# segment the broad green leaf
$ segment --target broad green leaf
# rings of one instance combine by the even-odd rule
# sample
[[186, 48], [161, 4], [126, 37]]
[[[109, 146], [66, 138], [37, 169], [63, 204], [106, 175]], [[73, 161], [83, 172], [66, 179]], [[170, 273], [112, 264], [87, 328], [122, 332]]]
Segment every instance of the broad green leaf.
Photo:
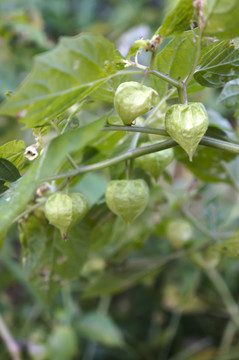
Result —
[[[177, 36], [169, 42], [163, 50], [159, 52], [155, 59], [154, 68], [162, 73], [167, 74], [174, 79], [181, 81], [185, 79], [189, 73], [192, 67], [196, 54], [196, 45], [194, 36], [192, 31], [187, 31], [181, 35]], [[160, 98], [161, 97], [165, 96], [169, 87], [168, 83], [165, 82], [154, 76], [151, 76], [152, 85], [159, 94]], [[202, 87], [195, 83], [194, 79], [188, 86], [188, 93], [196, 92], [202, 90]]]
[[107, 346], [113, 346], [120, 347], [124, 346], [124, 341], [123, 336], [121, 331], [118, 327], [108, 315], [97, 311], [98, 312], [92, 312], [84, 314], [80, 319], [78, 324], [78, 328], [81, 334], [90, 340], [94, 341]]
[[239, 49], [235, 49], [233, 44], [227, 41], [220, 41], [213, 44], [204, 49], [202, 53], [199, 65], [196, 70], [194, 74], [194, 78], [200, 85], [208, 87], [222, 87], [225, 83], [238, 77], [239, 75]]
[[239, 231], [236, 232], [236, 233], [220, 245], [218, 246], [213, 247], [213, 250], [219, 251], [221, 253], [225, 255], [230, 257], [239, 258]]
[[232, 108], [236, 111], [239, 107], [239, 79], [229, 81], [227, 84], [226, 83], [218, 99], [218, 102], [222, 104], [226, 107], [228, 108]]
[[0, 158], [0, 180], [7, 182], [13, 182], [17, 180], [21, 176], [18, 170], [11, 162], [6, 159], [2, 158]]
[[25, 150], [25, 145], [24, 141], [20, 140], [14, 140], [7, 143], [6, 143], [0, 147], [0, 158], [5, 158], [10, 161], [18, 168], [22, 164], [23, 160], [23, 154]]
[[87, 258], [89, 244], [88, 239], [88, 232], [86, 227], [82, 223], [78, 226], [76, 226], [69, 231], [67, 240], [62, 240], [59, 230], [48, 223], [44, 216], [44, 213], [39, 212], [32, 215], [25, 221], [21, 222], [19, 228], [22, 251], [22, 260], [25, 271], [29, 279], [37, 290], [42, 294], [43, 298], [49, 299], [53, 297], [59, 289], [66, 285], [71, 280], [77, 279], [84, 263]]
[[202, 181], [211, 182], [224, 182], [229, 184], [233, 184], [231, 178], [225, 168], [223, 162], [229, 162], [233, 160], [236, 155], [224, 152], [225, 151], [206, 147], [201, 147], [200, 144], [193, 158], [192, 162], [190, 162], [184, 151], [179, 147], [175, 147], [175, 155], [178, 160], [184, 163], [187, 168]]
[[159, 35], [165, 38], [168, 37], [177, 35], [181, 33], [189, 27], [193, 16], [194, 7], [193, 6], [193, 0], [180, 0], [174, 10], [167, 15], [163, 23], [160, 28], [156, 31], [155, 35]]
[[205, 26], [204, 31], [204, 35], [211, 36], [215, 36], [221, 39], [232, 39], [239, 36], [239, 25], [238, 18], [239, 8], [239, 4], [238, 0], [206, 0], [204, 6]]
[[5, 196], [0, 199], [0, 226], [1, 232], [6, 232], [14, 218], [23, 211], [30, 200], [34, 192], [43, 180], [47, 177], [56, 174], [67, 155], [71, 152], [81, 150], [96, 137], [98, 136], [98, 132], [102, 127], [106, 121], [106, 116], [105, 116], [92, 123], [75, 130], [66, 133], [52, 140], [38, 159], [36, 159], [27, 172], [9, 191]]
[[[52, 50], [36, 57], [32, 71], [23, 83], [9, 99], [4, 102], [0, 108], [0, 114], [19, 117], [28, 127], [34, 127], [45, 124], [48, 121], [63, 112], [73, 104], [87, 96], [95, 90], [101, 85], [105, 83], [108, 78], [115, 70], [113, 65], [118, 58], [112, 43], [101, 37], [84, 34], [74, 37], [66, 37], [61, 39], [59, 44]], [[106, 84], [98, 91], [93, 94], [101, 100], [113, 100], [114, 89], [112, 84]]]

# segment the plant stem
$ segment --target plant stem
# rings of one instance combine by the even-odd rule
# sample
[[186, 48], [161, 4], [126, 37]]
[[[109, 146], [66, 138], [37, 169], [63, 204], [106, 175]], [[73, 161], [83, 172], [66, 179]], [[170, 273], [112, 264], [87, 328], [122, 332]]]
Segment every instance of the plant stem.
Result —
[[[94, 171], [100, 170], [126, 160], [133, 159], [140, 156], [155, 152], [161, 151], [178, 145], [174, 140], [171, 139], [151, 145], [134, 149], [130, 149], [124, 153], [110, 159], [99, 162], [98, 163], [84, 166], [78, 166], [78, 168], [67, 172], [51, 176], [42, 181], [50, 181], [63, 178], [70, 177], [89, 172]], [[216, 139], [204, 136], [200, 142], [200, 145], [204, 145], [210, 147], [237, 154], [239, 154], [239, 145]], [[102, 130], [115, 131], [129, 131], [163, 135], [167, 135], [167, 132], [165, 130], [140, 127], [120, 126], [109, 126]]]
[[13, 337], [3, 319], [1, 315], [0, 316], [0, 334], [13, 360], [21, 360], [20, 348], [19, 346]]
[[151, 67], [149, 68], [140, 64], [132, 62], [131, 62], [127, 65], [129, 66], [133, 66], [143, 70], [148, 70], [148, 74], [154, 75], [155, 76], [168, 83], [177, 89], [180, 103], [184, 103], [184, 89], [182, 83], [178, 82], [180, 81], [175, 80], [169, 76], [156, 70], [151, 68]]
[[226, 309], [232, 320], [238, 329], [239, 329], [239, 309], [233, 297], [224, 280], [218, 271], [215, 269], [205, 268], [207, 269], [204, 269], [206, 274], [218, 292], [224, 304]]
[[[204, 136], [203, 137], [200, 142], [200, 145], [204, 145], [210, 147], [230, 152], [235, 154], [239, 154], [239, 144], [237, 144], [225, 141], [210, 137]], [[166, 130], [162, 129], [157, 129], [144, 127], [128, 126], [111, 125], [104, 128], [103, 127], [102, 131], [119, 131], [138, 132], [150, 134], [156, 134], [160, 135], [169, 136]]]
[[44, 179], [43, 181], [50, 181], [63, 178], [75, 176], [84, 173], [100, 170], [126, 160], [132, 159], [149, 153], [167, 149], [178, 145], [174, 140], [170, 139], [165, 141], [155, 144], [147, 146], [134, 149], [130, 149], [124, 153], [110, 159], [105, 160], [94, 164], [78, 167], [78, 169], [72, 170], [65, 173], [54, 175]]
[[148, 73], [153, 75], [157, 77], [166, 82], [167, 82], [176, 88], [178, 92], [179, 101], [183, 104], [185, 102], [184, 99], [184, 89], [183, 84], [175, 80], [167, 75], [160, 72], [154, 69], [148, 71]]
[[228, 354], [230, 350], [233, 340], [238, 330], [237, 326], [235, 324], [232, 320], [229, 320], [223, 333], [222, 338], [222, 339], [219, 350], [219, 356], [222, 356]]

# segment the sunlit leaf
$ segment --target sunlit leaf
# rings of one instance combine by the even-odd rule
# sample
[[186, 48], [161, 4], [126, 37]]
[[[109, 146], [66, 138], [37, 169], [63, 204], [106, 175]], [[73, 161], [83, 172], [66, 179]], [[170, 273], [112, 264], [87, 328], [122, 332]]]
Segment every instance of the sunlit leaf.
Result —
[[181, 33], [189, 27], [192, 19], [194, 7], [193, 9], [193, 0], [180, 0], [174, 10], [168, 14], [164, 20], [164, 21], [160, 28], [156, 31], [155, 35], [159, 35], [163, 37], [168, 37], [177, 35]]
[[229, 81], [227, 84], [226, 83], [219, 97], [218, 102], [223, 104], [224, 106], [228, 108], [232, 108], [235, 110], [237, 110], [239, 106], [239, 79]]
[[238, 77], [239, 75], [239, 49], [235, 49], [233, 44], [227, 41], [220, 41], [208, 46], [208, 47], [203, 50], [199, 65], [194, 73], [194, 77], [197, 82], [203, 86], [210, 87], [222, 87], [225, 83]]
[[[191, 31], [188, 31], [183, 34], [176, 37], [170, 41], [162, 51], [157, 54], [155, 61], [154, 68], [162, 73], [167, 74], [172, 78], [179, 81], [183, 81], [188, 75], [192, 67], [195, 58], [196, 52], [196, 45], [194, 36]], [[154, 88], [158, 92], [160, 97], [164, 97], [169, 87], [168, 83], [152, 75], [151, 80]], [[202, 87], [197, 84], [193, 79], [188, 87], [188, 93], [196, 92], [202, 90]], [[175, 96], [177, 96], [177, 92], [175, 92]]]
[[23, 154], [25, 150], [25, 145], [24, 141], [20, 140], [14, 140], [7, 143], [6, 143], [0, 147], [0, 158], [5, 158], [10, 161], [17, 167], [19, 167], [21, 164], [23, 160]]
[[238, 18], [239, 8], [239, 4], [238, 0], [204, 0], [204, 9], [205, 23], [206, 23], [204, 31], [204, 35], [211, 36], [215, 36], [221, 39], [232, 39], [239, 36], [239, 27]]
[[[59, 44], [53, 50], [37, 56], [32, 71], [22, 84], [10, 98], [4, 102], [0, 108], [0, 115], [9, 115], [18, 117], [29, 127], [41, 126], [64, 111], [79, 100], [84, 98], [106, 82], [108, 76], [116, 71], [113, 66], [108, 65], [118, 59], [113, 44], [104, 38], [85, 34], [74, 37], [68, 37], [62, 38]], [[113, 85], [105, 84], [99, 91], [94, 93], [97, 98], [103, 100], [113, 100], [113, 96], [114, 92]]]

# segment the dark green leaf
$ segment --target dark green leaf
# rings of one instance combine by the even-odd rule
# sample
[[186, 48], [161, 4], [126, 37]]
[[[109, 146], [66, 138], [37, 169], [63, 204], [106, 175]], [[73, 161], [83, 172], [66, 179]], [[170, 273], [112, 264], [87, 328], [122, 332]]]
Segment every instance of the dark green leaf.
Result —
[[180, 0], [174, 10], [167, 15], [163, 23], [160, 28], [156, 31], [155, 35], [159, 35], [165, 38], [168, 37], [177, 35], [181, 33], [189, 27], [192, 19], [194, 9], [193, 6], [193, 0]]
[[18, 170], [11, 162], [6, 159], [2, 158], [0, 158], [0, 180], [7, 182], [13, 182], [20, 178], [21, 176]]
[[224, 106], [228, 108], [232, 108], [236, 111], [239, 107], [239, 79], [229, 81], [227, 84], [226, 83], [219, 97], [218, 102], [223, 104]]
[[197, 82], [203, 86], [210, 87], [222, 87], [225, 83], [238, 77], [239, 75], [239, 49], [235, 49], [233, 44], [231, 44], [227, 41], [219, 41], [221, 42], [216, 42], [203, 50], [199, 65], [194, 73], [194, 77]]
[[[70, 38], [70, 37], [62, 38], [59, 44], [52, 50], [36, 57], [33, 69], [31, 73], [20, 87], [16, 91], [0, 108], [0, 114], [20, 117], [23, 122], [29, 127], [35, 127], [44, 124], [64, 111], [78, 101], [91, 93], [106, 82], [109, 75], [115, 72], [114, 67], [105, 66], [105, 61], [114, 63], [115, 59], [118, 59], [113, 44], [104, 38], [85, 34]], [[99, 91], [94, 93], [96, 97], [102, 100], [112, 100], [114, 92], [112, 85], [105, 84]]]
[[204, 35], [211, 36], [215, 36], [221, 39], [232, 39], [239, 36], [239, 27], [238, 18], [239, 8], [239, 4], [238, 0], [206, 0], [204, 6], [205, 22], [206, 24], [204, 30]]
[[1, 194], [7, 190], [8, 188], [8, 187], [4, 185], [5, 181], [1, 181], [0, 179], [0, 194]]

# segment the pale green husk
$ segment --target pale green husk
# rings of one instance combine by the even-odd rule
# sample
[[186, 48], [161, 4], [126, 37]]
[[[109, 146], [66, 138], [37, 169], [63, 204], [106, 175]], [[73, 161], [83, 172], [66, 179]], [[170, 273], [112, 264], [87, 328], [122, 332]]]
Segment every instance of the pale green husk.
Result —
[[70, 195], [65, 194], [60, 192], [56, 192], [49, 197], [45, 205], [45, 214], [50, 223], [59, 229], [63, 238], [66, 238], [66, 234], [70, 227], [74, 225], [78, 222], [84, 217], [88, 210], [88, 204], [86, 199], [83, 194], [78, 193], [74, 193]]
[[194, 235], [194, 231], [192, 226], [188, 221], [183, 219], [184, 218], [178, 218], [170, 221], [167, 225], [166, 230], [166, 234], [173, 247], [176, 249], [180, 248], [192, 240]]
[[110, 210], [121, 218], [127, 223], [130, 223], [143, 212], [147, 205], [149, 196], [149, 190], [147, 185], [145, 181], [140, 179], [134, 180], [115, 180], [110, 182], [107, 187], [105, 196], [107, 204]]
[[[169, 164], [173, 161], [174, 157], [174, 150], [171, 148], [160, 151], [148, 154], [140, 157], [136, 159], [136, 164], [144, 170], [151, 174], [156, 180], [162, 173]], [[142, 146], [147, 146], [153, 144], [157, 142], [147, 142], [149, 143], [144, 143], [140, 145]]]
[[190, 103], [188, 104], [180, 104], [171, 106], [166, 113], [165, 120], [165, 126], [167, 131], [172, 138], [186, 151], [189, 156], [191, 162], [194, 154], [200, 141], [205, 133], [208, 127], [208, 116], [204, 106], [202, 103]]
[[131, 81], [129, 82], [125, 82], [119, 85], [115, 93], [114, 104], [115, 108], [125, 125], [131, 125], [134, 120], [138, 117], [146, 113], [153, 108], [156, 104], [158, 100], [158, 95], [156, 91], [146, 86], [142, 85], [137, 82]]

